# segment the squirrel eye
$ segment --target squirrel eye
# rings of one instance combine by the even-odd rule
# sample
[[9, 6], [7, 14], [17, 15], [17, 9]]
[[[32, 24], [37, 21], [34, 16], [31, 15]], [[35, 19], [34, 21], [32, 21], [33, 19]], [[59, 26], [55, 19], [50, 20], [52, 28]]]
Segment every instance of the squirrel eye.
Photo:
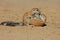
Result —
[[40, 15], [40, 14], [39, 13], [39, 15]]

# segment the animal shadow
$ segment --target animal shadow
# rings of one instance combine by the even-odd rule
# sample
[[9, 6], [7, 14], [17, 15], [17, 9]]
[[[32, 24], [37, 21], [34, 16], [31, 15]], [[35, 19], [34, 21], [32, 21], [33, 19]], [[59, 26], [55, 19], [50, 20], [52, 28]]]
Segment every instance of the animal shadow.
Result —
[[44, 23], [41, 27], [44, 27], [48, 25]]

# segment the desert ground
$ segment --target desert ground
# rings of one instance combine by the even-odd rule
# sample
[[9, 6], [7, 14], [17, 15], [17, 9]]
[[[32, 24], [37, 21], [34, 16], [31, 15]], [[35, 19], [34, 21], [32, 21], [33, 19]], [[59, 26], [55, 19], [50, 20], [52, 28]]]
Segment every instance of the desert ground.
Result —
[[10, 21], [21, 22], [22, 20], [23, 15], [24, 13], [29, 11], [33, 8], [35, 8], [35, 7], [40, 9], [41, 13], [44, 13], [45, 14], [47, 18], [47, 23], [46, 21], [47, 25], [48, 26], [40, 27], [33, 27], [33, 28], [30, 26], [19, 26], [13, 27], [0, 25], [0, 40], [60, 40], [60, 0], [0, 0], [0, 22], [6, 21]]

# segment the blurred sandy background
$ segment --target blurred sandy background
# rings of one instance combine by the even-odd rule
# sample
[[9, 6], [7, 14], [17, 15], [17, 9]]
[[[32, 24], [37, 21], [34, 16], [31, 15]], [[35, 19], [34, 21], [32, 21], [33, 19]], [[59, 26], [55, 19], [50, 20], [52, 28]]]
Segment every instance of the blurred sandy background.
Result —
[[0, 26], [0, 40], [60, 40], [60, 0], [0, 0], [0, 22], [5, 21], [13, 21], [18, 22], [22, 21], [22, 17], [24, 13], [30, 10], [35, 7], [39, 8], [41, 12], [45, 14], [47, 17], [47, 26], [43, 27], [32, 27], [34, 28], [25, 26], [22, 27], [20, 26], [13, 27], [5, 26]]

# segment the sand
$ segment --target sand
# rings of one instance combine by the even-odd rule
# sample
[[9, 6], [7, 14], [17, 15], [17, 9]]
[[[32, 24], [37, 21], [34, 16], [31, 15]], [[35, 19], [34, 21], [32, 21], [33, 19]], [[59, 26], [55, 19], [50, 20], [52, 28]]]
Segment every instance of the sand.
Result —
[[24, 13], [31, 10], [32, 8], [36, 7], [40, 9], [41, 13], [44, 13], [46, 15], [47, 19], [47, 26], [43, 27], [33, 27], [33, 29], [30, 25], [29, 27], [27, 26], [15, 26], [17, 27], [4, 26], [0, 25], [0, 40], [60, 40], [60, 17], [59, 19], [60, 15], [60, 0], [0, 0], [0, 22], [6, 21], [10, 21], [21, 22], [22, 20], [22, 18]]

